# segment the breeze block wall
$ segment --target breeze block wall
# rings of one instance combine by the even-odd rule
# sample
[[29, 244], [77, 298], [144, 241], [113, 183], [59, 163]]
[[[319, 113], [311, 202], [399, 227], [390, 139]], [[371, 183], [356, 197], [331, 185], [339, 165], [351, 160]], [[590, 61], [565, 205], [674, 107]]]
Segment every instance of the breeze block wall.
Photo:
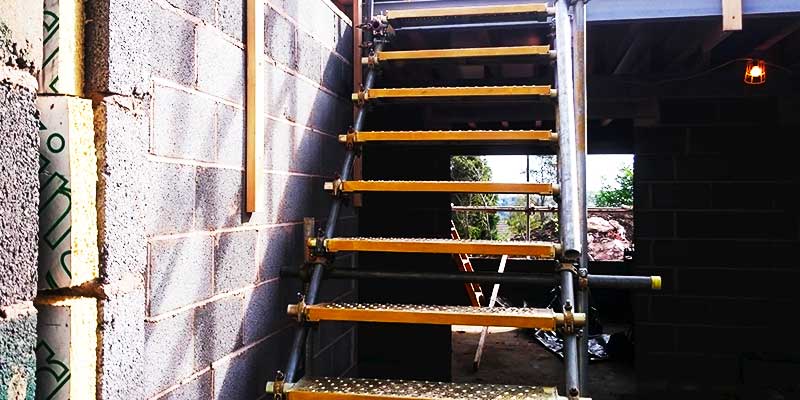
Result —
[[635, 166], [635, 250], [636, 274], [663, 275], [663, 291], [634, 295], [636, 356], [640, 390], [650, 398], [683, 397], [688, 393], [719, 398], [792, 398], [800, 392], [796, 377], [800, 369], [797, 350], [786, 340], [794, 331], [796, 311], [800, 305], [795, 284], [800, 278], [800, 266], [795, 255], [800, 248], [800, 194], [800, 171], [795, 163], [800, 125], [788, 99], [755, 97], [734, 99], [661, 100], [659, 124], [636, 129]]
[[39, 186], [38, 127], [35, 102], [37, 85], [35, 75], [41, 64], [42, 20], [43, 3], [20, 0], [0, 0], [0, 399], [34, 399], [36, 360], [35, 354], [37, 314], [32, 302], [36, 294], [37, 275]]
[[[266, 196], [263, 213], [244, 213], [245, 141], [245, 0], [186, 1], [182, 0], [92, 0], [87, 6], [86, 92], [94, 98], [99, 170], [98, 199], [102, 282], [99, 396], [104, 399], [140, 398], [159, 399], [254, 399], [264, 396], [264, 383], [284, 368], [294, 323], [286, 314], [286, 305], [295, 301], [301, 282], [279, 278], [280, 267], [299, 266], [303, 260], [303, 217], [315, 217], [324, 224], [330, 200], [321, 187], [340, 168], [343, 150], [336, 137], [351, 125], [352, 24], [329, 0], [266, 1], [266, 116], [264, 181]], [[353, 369], [353, 328], [322, 328], [313, 343], [313, 373], [338, 376]], [[353, 296], [353, 283], [326, 285], [322, 300]], [[346, 212], [341, 225], [343, 234], [352, 234], [356, 226], [353, 212]]]

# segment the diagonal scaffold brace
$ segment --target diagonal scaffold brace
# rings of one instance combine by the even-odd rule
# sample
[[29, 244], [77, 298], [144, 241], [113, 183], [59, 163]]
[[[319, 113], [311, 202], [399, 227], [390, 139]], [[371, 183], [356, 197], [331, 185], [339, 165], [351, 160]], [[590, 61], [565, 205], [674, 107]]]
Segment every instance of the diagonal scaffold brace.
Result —
[[[300, 363], [310, 331], [311, 327], [307, 322], [299, 322], [295, 331], [290, 352], [285, 371], [281, 373], [284, 382], [293, 383], [297, 381]], [[376, 21], [371, 23], [360, 26], [370, 38], [366, 42], [371, 53], [380, 52], [391, 35], [386, 30], [386, 25]], [[310, 278], [304, 298], [305, 304], [312, 305], [316, 303], [326, 266], [325, 262], [316, 262], [311, 266]], [[330, 208], [325, 228], [321, 236], [326, 238], [333, 237], [340, 211], [344, 201], [343, 196], [334, 196]], [[340, 181], [346, 181], [350, 176], [357, 153], [355, 148], [348, 146], [344, 156], [343, 164], [339, 176]], [[360, 131], [364, 124], [367, 108], [366, 103], [357, 103], [358, 108], [353, 126], [353, 131]], [[370, 66], [362, 85], [362, 92], [370, 89], [374, 84], [378, 71], [376, 66]]]

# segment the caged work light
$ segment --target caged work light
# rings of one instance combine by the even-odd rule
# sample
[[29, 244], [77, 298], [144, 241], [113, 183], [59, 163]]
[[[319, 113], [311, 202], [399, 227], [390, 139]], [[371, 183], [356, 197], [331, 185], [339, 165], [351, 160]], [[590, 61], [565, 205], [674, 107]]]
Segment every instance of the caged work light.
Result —
[[754, 59], [756, 60], [750, 59], [747, 61], [744, 78], [744, 82], [751, 85], [757, 85], [764, 84], [766, 79], [766, 64], [764, 60]]

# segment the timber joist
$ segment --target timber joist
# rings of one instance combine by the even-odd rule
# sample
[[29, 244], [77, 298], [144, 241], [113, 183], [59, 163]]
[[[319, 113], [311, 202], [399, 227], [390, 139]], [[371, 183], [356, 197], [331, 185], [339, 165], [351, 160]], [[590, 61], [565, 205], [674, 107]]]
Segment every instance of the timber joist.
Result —
[[336, 193], [391, 192], [435, 192], [458, 193], [485, 193], [518, 194], [558, 195], [559, 191], [559, 185], [539, 183], [508, 183], [473, 181], [360, 181], [356, 180], [350, 181], [338, 180], [324, 183], [324, 190]]
[[464, 399], [479, 400], [565, 400], [566, 397], [559, 396], [555, 387], [546, 387], [490, 384], [460, 383], [359, 378], [305, 377], [296, 383], [267, 382], [267, 392], [288, 400], [384, 400], [460, 400]]
[[354, 143], [361, 144], [369, 142], [491, 142], [495, 141], [512, 142], [542, 142], [555, 143], [558, 139], [557, 133], [547, 130], [465, 130], [461, 131], [371, 131], [353, 132], [343, 135], [339, 135], [339, 142], [344, 143]]
[[479, 22], [488, 21], [531, 21], [544, 20], [555, 13], [554, 8], [548, 6], [545, 2], [537, 3], [464, 7], [449, 7], [396, 10], [387, 10], [383, 16], [388, 24], [395, 28], [407, 26]]
[[353, 101], [360, 104], [372, 100], [389, 100], [433, 98], [499, 98], [541, 97], [548, 98], [557, 96], [557, 91], [549, 85], [516, 85], [512, 86], [486, 86], [464, 87], [431, 87], [409, 88], [393, 88], [371, 89], [355, 93], [351, 96]]
[[528, 256], [540, 259], [555, 259], [561, 250], [559, 244], [550, 242], [516, 241], [470, 240], [399, 238], [371, 238], [349, 237], [347, 238], [331, 238], [325, 239], [309, 238], [306, 245], [310, 248], [317, 248], [317, 240], [324, 240], [323, 247], [329, 253], [349, 251], [366, 252], [413, 253], [453, 254], [503, 255], [516, 256]]
[[391, 51], [380, 51], [368, 57], [362, 57], [362, 63], [365, 64], [373, 65], [388, 61], [402, 61], [425, 60], [478, 58], [515, 57], [547, 56], [554, 59], [556, 55], [555, 51], [551, 51], [549, 45], [539, 45], [537, 46], [484, 47], [480, 48], [433, 49], [423, 50]]
[[490, 326], [539, 329], [553, 331], [568, 324], [582, 327], [585, 322], [585, 313], [572, 313], [568, 316], [546, 308], [485, 307], [429, 305], [383, 304], [361, 303], [326, 303], [310, 305], [301, 302], [288, 306], [287, 313], [307, 322], [336, 321], [444, 325]]

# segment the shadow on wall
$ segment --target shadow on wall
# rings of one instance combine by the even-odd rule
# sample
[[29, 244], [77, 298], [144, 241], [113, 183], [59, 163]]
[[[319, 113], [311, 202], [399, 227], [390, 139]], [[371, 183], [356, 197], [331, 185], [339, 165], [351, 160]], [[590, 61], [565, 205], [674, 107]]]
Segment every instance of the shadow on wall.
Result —
[[[149, 226], [161, 233], [201, 231], [199, 235], [190, 234], [151, 243], [148, 277], [148, 315], [157, 315], [158, 323], [147, 325], [145, 341], [148, 373], [147, 394], [159, 393], [182, 382], [162, 398], [181, 397], [231, 399], [254, 399], [264, 396], [264, 385], [279, 370], [284, 369], [295, 324], [286, 314], [286, 305], [296, 302], [296, 294], [302, 289], [300, 281], [279, 279], [279, 267], [296, 266], [303, 262], [303, 217], [313, 216], [324, 225], [331, 199], [322, 189], [324, 180], [333, 178], [340, 170], [344, 149], [335, 136], [345, 130], [352, 121], [349, 93], [352, 87], [350, 66], [319, 43], [317, 28], [296, 28], [292, 20], [312, 17], [311, 27], [323, 23], [308, 3], [286, 2], [280, 12], [267, 7], [267, 55], [276, 62], [268, 62], [265, 72], [267, 96], [264, 179], [266, 202], [263, 213], [244, 214], [244, 172], [237, 168], [223, 168], [164, 163], [154, 168]], [[180, 107], [163, 108], [153, 104], [153, 115], [163, 113], [177, 125], [181, 120], [191, 123], [175, 141], [150, 143], [165, 155], [190, 153], [193, 159], [227, 164], [229, 160], [242, 160], [246, 149], [243, 113], [236, 108], [197, 96]], [[347, 325], [322, 326], [314, 343], [315, 375], [346, 374], [353, 366], [354, 327]], [[337, 25], [336, 36], [321, 40], [349, 59], [352, 29], [331, 15], [330, 22]], [[355, 299], [354, 283], [342, 281], [325, 284], [320, 300]], [[353, 210], [342, 209], [339, 234], [355, 234], [356, 227]], [[243, 85], [220, 87], [214, 95], [234, 100], [242, 97]], [[198, 267], [198, 255], [214, 260], [208, 266]], [[202, 306], [160, 318], [199, 301]], [[213, 144], [214, 134], [202, 135], [215, 125], [218, 143]], [[197, 69], [205, 68], [199, 55]], [[156, 98], [169, 95], [167, 89]], [[338, 261], [351, 262], [347, 257]]]

